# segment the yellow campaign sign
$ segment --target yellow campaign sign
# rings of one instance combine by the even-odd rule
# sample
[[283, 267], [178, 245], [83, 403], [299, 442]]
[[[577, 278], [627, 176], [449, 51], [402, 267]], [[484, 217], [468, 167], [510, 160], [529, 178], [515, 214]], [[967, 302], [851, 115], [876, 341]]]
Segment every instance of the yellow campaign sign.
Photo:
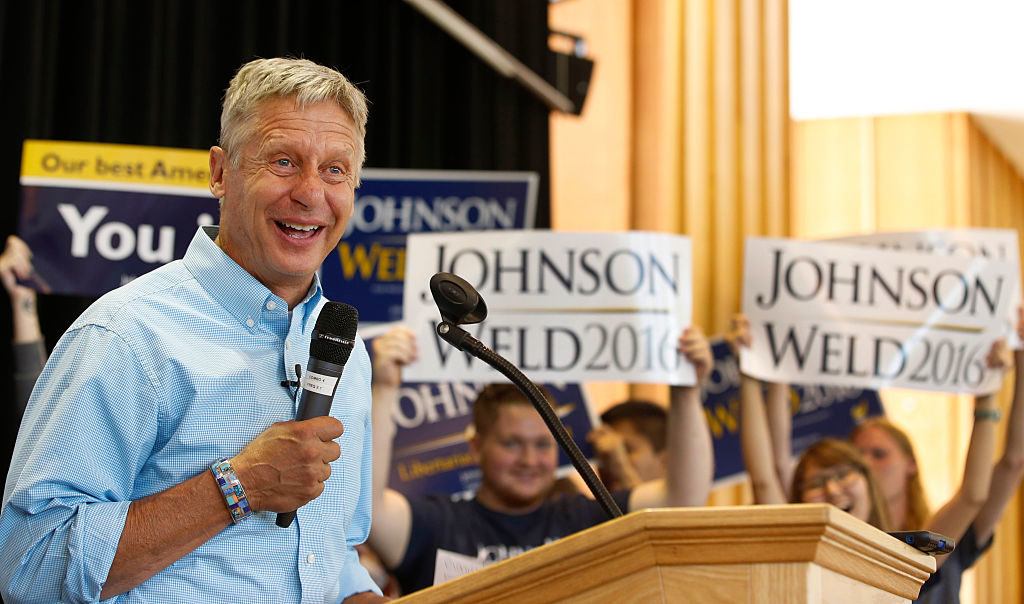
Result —
[[174, 187], [209, 190], [209, 152], [204, 150], [112, 144], [38, 140], [25, 140], [23, 147], [21, 174], [22, 180], [85, 181], [149, 186]]

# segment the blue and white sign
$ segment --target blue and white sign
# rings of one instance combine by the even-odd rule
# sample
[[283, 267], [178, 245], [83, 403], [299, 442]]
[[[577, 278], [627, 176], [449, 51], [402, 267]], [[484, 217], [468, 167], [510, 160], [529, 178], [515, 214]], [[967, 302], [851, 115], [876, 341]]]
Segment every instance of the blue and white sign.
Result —
[[[360, 309], [363, 322], [390, 322], [402, 319], [403, 287], [407, 263], [406, 240], [408, 234], [498, 230], [532, 228], [534, 224], [538, 176], [534, 173], [510, 172], [457, 172], [366, 169], [357, 195], [354, 214], [338, 248], [327, 257], [322, 268], [322, 278], [327, 298], [344, 300]], [[422, 278], [424, 285], [432, 274], [424, 274]]]

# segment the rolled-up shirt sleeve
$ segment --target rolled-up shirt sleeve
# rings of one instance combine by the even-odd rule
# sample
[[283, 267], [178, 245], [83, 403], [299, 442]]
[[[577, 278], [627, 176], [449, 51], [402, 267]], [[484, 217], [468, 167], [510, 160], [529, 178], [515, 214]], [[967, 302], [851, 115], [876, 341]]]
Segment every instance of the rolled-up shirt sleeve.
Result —
[[157, 438], [159, 414], [154, 374], [145, 370], [135, 350], [118, 335], [102, 327], [90, 324], [74, 327], [61, 339], [37, 382], [24, 417], [4, 491], [0, 525], [0, 586], [7, 602], [97, 602], [117, 549], [133, 494], [135, 479], [151, 454]]
[[353, 595], [364, 592], [373, 592], [381, 596], [381, 591], [364, 567], [360, 564], [357, 552], [352, 547], [348, 547], [345, 554], [345, 558], [341, 574], [341, 595], [340, 602]]

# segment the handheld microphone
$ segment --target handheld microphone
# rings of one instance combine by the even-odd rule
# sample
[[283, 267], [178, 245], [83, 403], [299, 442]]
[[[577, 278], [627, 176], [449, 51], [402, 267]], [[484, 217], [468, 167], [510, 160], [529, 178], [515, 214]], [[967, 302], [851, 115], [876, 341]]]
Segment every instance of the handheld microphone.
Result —
[[[355, 308], [347, 304], [336, 302], [327, 302], [321, 311], [314, 328], [310, 345], [310, 357], [302, 377], [302, 392], [299, 404], [297, 420], [304, 420], [329, 414], [337, 385], [354, 346], [358, 320], [358, 313]], [[290, 526], [296, 515], [295, 511], [278, 513], [276, 520], [277, 527], [286, 528]]]

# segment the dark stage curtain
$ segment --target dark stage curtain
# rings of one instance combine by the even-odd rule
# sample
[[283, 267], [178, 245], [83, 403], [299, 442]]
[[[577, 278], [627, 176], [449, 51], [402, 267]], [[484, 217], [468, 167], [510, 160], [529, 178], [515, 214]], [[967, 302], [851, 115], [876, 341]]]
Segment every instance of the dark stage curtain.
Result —
[[[19, 191], [18, 182], [22, 140], [29, 138], [200, 148], [208, 148], [217, 141], [221, 95], [236, 68], [254, 57], [300, 56], [338, 68], [365, 91], [371, 103], [367, 139], [367, 166], [385, 168], [527, 170], [541, 174], [537, 217], [539, 226], [548, 226], [548, 110], [518, 85], [501, 77], [401, 0], [178, 1], [172, 0], [33, 0], [0, 3], [0, 99], [2, 105], [0, 179], [2, 236], [16, 232]], [[541, 75], [547, 63], [547, 0], [447, 0], [449, 5]], [[39, 300], [44, 331], [50, 346], [90, 301], [45, 295]], [[0, 359], [8, 369], [11, 365], [9, 308], [6, 296], [0, 295]], [[2, 467], [6, 468], [18, 423], [13, 403], [5, 407]], [[0, 395], [13, 400], [9, 369], [0, 382]]]

